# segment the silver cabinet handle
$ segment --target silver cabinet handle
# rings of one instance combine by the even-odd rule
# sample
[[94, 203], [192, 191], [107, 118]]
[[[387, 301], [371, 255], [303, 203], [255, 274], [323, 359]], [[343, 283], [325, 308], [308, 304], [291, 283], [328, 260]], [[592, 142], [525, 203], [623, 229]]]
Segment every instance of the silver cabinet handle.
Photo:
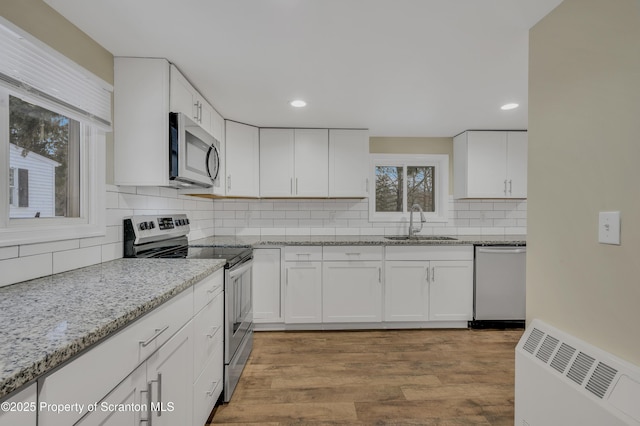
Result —
[[227, 191], [230, 191], [231, 189], [231, 177], [230, 173], [227, 177]]
[[504, 183], [504, 194], [507, 195], [507, 181], [505, 178]]
[[[157, 378], [156, 380], [151, 380], [148, 384], [149, 393], [151, 396], [151, 389], [153, 382], [157, 383], [158, 389], [158, 400], [159, 410], [157, 410], [157, 416], [160, 417], [162, 413], [162, 373], [158, 373]], [[151, 420], [149, 420], [149, 425], [151, 424]], [[149, 418], [152, 419], [150, 414]]]
[[290, 181], [290, 194], [292, 195], [294, 194], [293, 189], [293, 179], [291, 176]]
[[435, 282], [435, 267], [436, 266], [432, 267], [432, 271], [431, 278], [432, 282]]
[[202, 123], [202, 103], [200, 103], [199, 108], [199, 123]]
[[509, 193], [511, 196], [512, 192], [512, 181], [510, 178], [509, 183]]
[[145, 393], [147, 394], [147, 418], [145, 419], [140, 418], [139, 423], [146, 422], [148, 426], [152, 426], [152, 421], [151, 400], [151, 393], [152, 383], [148, 382], [150, 383], [147, 383], [147, 388], [146, 390], [142, 390], [140, 391], [141, 397], [142, 400], [142, 394]]
[[211, 386], [209, 390], [206, 393], [207, 396], [212, 396], [214, 392], [217, 385], [217, 381], [213, 381]]
[[378, 267], [378, 280], [380, 284], [381, 282], [381, 267]]
[[369, 191], [369, 178], [366, 178], [365, 183], [365, 191], [368, 195]]
[[139, 342], [142, 347], [146, 347], [147, 346], [169, 328], [169, 325], [168, 325], [161, 329], [155, 329], [155, 334], [145, 341], [141, 341]]
[[359, 252], [346, 252], [345, 254], [349, 256], [359, 256], [362, 254]]
[[199, 121], [198, 118], [199, 105], [199, 101], [197, 101], [194, 103], [195, 111], [195, 116], [193, 118], [195, 122]]
[[289, 270], [288, 267], [285, 271], [285, 285], [289, 286], [288, 285], [288, 280]]
[[295, 193], [297, 196], [298, 192], [298, 178], [296, 178], [295, 181]]
[[430, 273], [429, 275], [430, 270], [428, 266], [426, 269], [425, 280], [426, 282], [430, 282]]

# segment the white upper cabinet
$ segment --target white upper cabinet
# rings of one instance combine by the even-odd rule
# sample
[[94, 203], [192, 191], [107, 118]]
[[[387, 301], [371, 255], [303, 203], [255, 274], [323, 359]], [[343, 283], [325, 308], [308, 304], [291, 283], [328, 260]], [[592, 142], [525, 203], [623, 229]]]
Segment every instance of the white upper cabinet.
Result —
[[170, 68], [170, 110], [173, 112], [180, 112], [185, 114], [209, 133], [213, 135], [213, 118], [215, 111], [212, 106], [208, 103], [179, 71], [173, 64]]
[[329, 129], [329, 197], [362, 198], [369, 196], [368, 168], [369, 164], [369, 139], [368, 130], [351, 130]]
[[454, 198], [527, 198], [527, 131], [468, 131], [454, 137]]
[[260, 129], [260, 196], [265, 197], [327, 197], [328, 193], [328, 129]]
[[225, 145], [226, 151], [225, 157], [226, 165], [226, 195], [233, 197], [259, 197], [259, 131], [257, 127], [231, 121], [226, 121], [226, 141]]
[[169, 151], [168, 146], [170, 63], [164, 59], [134, 58], [125, 58], [115, 57], [114, 62], [114, 181], [116, 185], [169, 186]]

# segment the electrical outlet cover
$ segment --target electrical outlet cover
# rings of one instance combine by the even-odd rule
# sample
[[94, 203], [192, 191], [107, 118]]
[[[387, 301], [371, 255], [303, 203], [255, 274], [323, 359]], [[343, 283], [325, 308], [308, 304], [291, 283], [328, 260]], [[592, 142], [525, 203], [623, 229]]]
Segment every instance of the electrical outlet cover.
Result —
[[601, 243], [607, 244], [620, 245], [620, 211], [614, 211], [612, 212], [599, 212], [598, 241]]

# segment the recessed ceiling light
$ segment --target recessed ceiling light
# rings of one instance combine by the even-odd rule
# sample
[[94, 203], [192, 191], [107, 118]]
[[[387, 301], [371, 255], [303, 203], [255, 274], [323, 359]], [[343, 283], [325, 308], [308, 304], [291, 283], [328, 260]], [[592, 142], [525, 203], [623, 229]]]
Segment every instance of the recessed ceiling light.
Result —
[[516, 103], [508, 103], [502, 106], [501, 107], [502, 110], [509, 110], [517, 108], [520, 105]]
[[290, 104], [291, 106], [299, 108], [304, 107], [306, 106], [306, 102], [302, 100], [294, 100], [290, 102]]

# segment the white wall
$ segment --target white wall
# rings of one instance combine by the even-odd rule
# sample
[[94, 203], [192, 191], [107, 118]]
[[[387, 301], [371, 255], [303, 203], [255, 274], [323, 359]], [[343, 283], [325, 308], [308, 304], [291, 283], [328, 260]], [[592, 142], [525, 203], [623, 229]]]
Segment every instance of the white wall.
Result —
[[[640, 201], [638, 184], [640, 180], [640, 0], [565, 0], [530, 31], [529, 90], [529, 190], [527, 273], [527, 319], [539, 318], [565, 331], [640, 366], [640, 308]], [[621, 246], [598, 244], [598, 212], [618, 209], [622, 215]]]

